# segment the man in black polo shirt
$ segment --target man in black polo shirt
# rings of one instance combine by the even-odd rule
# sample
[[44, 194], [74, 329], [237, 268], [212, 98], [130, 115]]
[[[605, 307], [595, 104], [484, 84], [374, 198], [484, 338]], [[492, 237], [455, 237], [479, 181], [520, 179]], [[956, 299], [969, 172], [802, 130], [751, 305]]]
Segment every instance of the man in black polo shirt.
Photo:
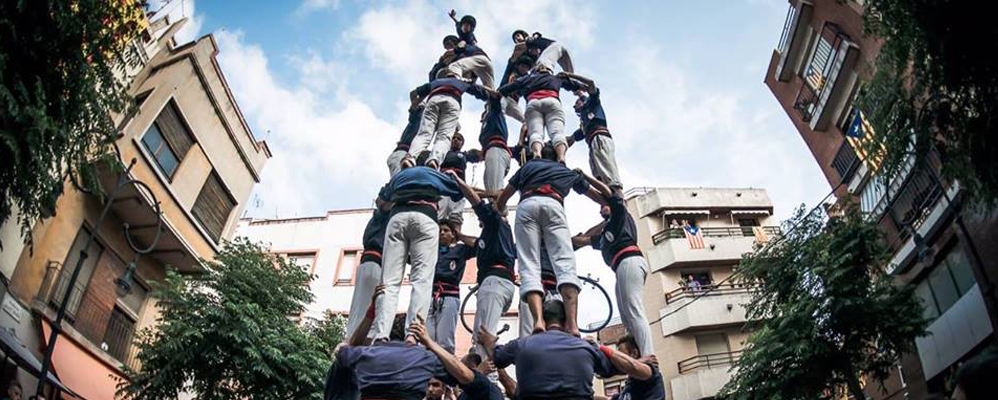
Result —
[[560, 300], [547, 300], [543, 306], [543, 317], [549, 330], [516, 339], [496, 348], [495, 342], [496, 338], [486, 332], [482, 334], [483, 345], [493, 357], [496, 368], [504, 368], [512, 364], [516, 365], [517, 396], [522, 400], [541, 399], [593, 399], [592, 382], [595, 374], [605, 378], [621, 372], [631, 375], [640, 375], [640, 364], [626, 355], [604, 346], [581, 339], [562, 330], [566, 320], [565, 308]]
[[496, 209], [505, 211], [506, 203], [518, 190], [521, 196], [516, 210], [515, 235], [518, 262], [522, 279], [521, 295], [526, 298], [536, 323], [532, 331], [544, 331], [544, 323], [540, 318], [543, 289], [540, 273], [540, 247], [542, 240], [545, 245], [558, 282], [558, 288], [565, 302], [568, 316], [565, 330], [578, 336], [577, 311], [577, 297], [580, 285], [576, 270], [575, 259], [569, 229], [562, 202], [571, 189], [584, 194], [602, 205], [604, 200], [592, 189], [580, 171], [574, 171], [555, 161], [553, 148], [549, 145], [543, 147], [542, 154], [545, 158], [531, 160], [518, 170], [496, 201]]
[[415, 88], [410, 94], [411, 105], [416, 105], [426, 98], [426, 102], [418, 132], [413, 139], [409, 151], [409, 157], [415, 158], [426, 149], [432, 151], [426, 165], [434, 168], [439, 168], [441, 162], [450, 148], [453, 135], [457, 129], [459, 116], [461, 108], [461, 99], [464, 93], [468, 93], [484, 101], [490, 96], [491, 90], [458, 78], [458, 74], [452, 71], [446, 70], [440, 72], [446, 76]]
[[395, 314], [406, 263], [412, 266], [408, 277], [411, 284], [411, 296], [407, 316], [409, 324], [417, 316], [425, 319], [431, 302], [433, 277], [438, 254], [439, 230], [437, 220], [437, 202], [444, 196], [459, 200], [462, 196], [452, 178], [434, 169], [426, 167], [410, 167], [403, 164], [403, 169], [379, 192], [383, 210], [391, 210], [389, 220], [385, 230], [381, 284], [385, 286], [385, 295], [378, 303], [376, 319], [373, 336], [376, 340], [387, 338], [392, 318]]
[[580, 127], [568, 140], [569, 145], [580, 141], [585, 140], [589, 147], [589, 159], [592, 174], [616, 192], [622, 192], [622, 186], [615, 158], [614, 144], [607, 126], [606, 116], [600, 100], [600, 91], [591, 79], [570, 73], [561, 73], [564, 77], [577, 80], [587, 86], [588, 92], [577, 91], [578, 98], [575, 103], [574, 108], [580, 120]]
[[408, 109], [408, 121], [406, 126], [403, 131], [395, 149], [389, 156], [387, 160], [387, 163], [390, 173], [391, 178], [401, 170], [401, 162], [407, 155], [411, 145], [412, 141], [419, 129], [424, 108], [422, 104], [416, 104]]
[[590, 185], [598, 191], [609, 206], [601, 208], [601, 214], [605, 220], [584, 234], [572, 238], [573, 246], [577, 248], [588, 245], [600, 251], [605, 262], [616, 274], [616, 296], [622, 322], [630, 333], [634, 335], [641, 354], [654, 354], [651, 331], [646, 318], [642, 298], [643, 287], [649, 270], [646, 260], [637, 244], [637, 232], [633, 218], [628, 212], [623, 197], [595, 178], [585, 175]]
[[442, 221], [439, 225], [439, 250], [433, 280], [433, 298], [427, 322], [430, 336], [453, 354], [455, 350], [455, 337], [460, 309], [460, 284], [464, 274], [467, 260], [475, 257], [476, 251], [474, 246], [456, 240], [456, 236], [448, 224]]
[[617, 350], [642, 363], [638, 368], [638, 374], [630, 376], [620, 392], [613, 396], [612, 400], [665, 400], [665, 394], [663, 376], [654, 362], [654, 354], [642, 354], [638, 349], [634, 336], [627, 334], [617, 343]]
[[501, 100], [496, 97], [490, 97], [487, 101], [481, 119], [481, 128], [479, 138], [480, 152], [472, 152], [473, 157], [467, 159], [471, 162], [485, 161], [483, 185], [487, 192], [497, 192], [503, 188], [505, 177], [509, 170], [512, 154], [507, 144], [508, 138], [507, 124], [501, 108]]
[[496, 334], [501, 316], [511, 307], [515, 291], [515, 271], [516, 249], [511, 228], [505, 217], [479, 197], [475, 190], [454, 173], [453, 178], [464, 195], [471, 203], [482, 227], [480, 236], [476, 238], [462, 235], [462, 240], [473, 243], [477, 253], [478, 268], [476, 281], [478, 285], [476, 311], [473, 329], [477, 352], [485, 354], [477, 345], [478, 327], [482, 327], [492, 334]]
[[[444, 157], [440, 167], [440, 171], [446, 173], [453, 172], [463, 180], [465, 176], [468, 162], [475, 159], [468, 152], [462, 151], [465, 141], [459, 126], [458, 129], [453, 135], [450, 148]], [[465, 206], [464, 197], [456, 201], [452, 201], [449, 199], [441, 199], [438, 211], [438, 220], [448, 223], [454, 232], [458, 232], [463, 222], [463, 214]]]
[[[382, 272], [381, 262], [385, 231], [389, 218], [389, 213], [380, 209], [376, 208], [366, 226], [363, 235], [363, 251], [360, 264], [357, 268], [354, 290], [351, 302], [346, 333], [346, 337], [351, 337], [360, 324], [364, 313], [371, 304], [371, 297], [376, 287], [380, 284]], [[382, 201], [376, 198], [376, 202]]]
[[474, 73], [481, 81], [482, 85], [491, 89], [495, 89], [493, 66], [489, 57], [478, 45], [474, 32], [476, 25], [476, 19], [470, 15], [465, 15], [460, 20], [456, 19], [456, 10], [451, 10], [448, 15], [455, 23], [459, 41], [454, 50], [458, 57], [448, 66], [449, 70], [461, 77], [468, 72]]

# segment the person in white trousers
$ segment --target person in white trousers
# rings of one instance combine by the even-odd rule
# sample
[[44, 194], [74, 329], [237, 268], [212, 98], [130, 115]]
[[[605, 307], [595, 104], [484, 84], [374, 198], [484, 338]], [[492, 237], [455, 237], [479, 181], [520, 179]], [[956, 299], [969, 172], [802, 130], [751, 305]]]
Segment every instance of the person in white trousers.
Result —
[[589, 245], [595, 249], [600, 250], [605, 263], [615, 272], [616, 278], [615, 294], [622, 321], [628, 332], [634, 336], [641, 354], [654, 354], [651, 330], [646, 317], [642, 298], [643, 286], [650, 271], [647, 262], [637, 244], [637, 232], [633, 217], [628, 213], [624, 198], [598, 179], [585, 175], [592, 188], [596, 189], [608, 205], [601, 208], [601, 214], [605, 221], [596, 225], [587, 232], [572, 238], [573, 247], [577, 248]]
[[[498, 88], [499, 93], [505, 96], [517, 94], [522, 94], [527, 98], [526, 121], [531, 152], [535, 158], [539, 158], [544, 139], [545, 129], [556, 152], [556, 161], [564, 163], [567, 146], [567, 141], [564, 131], [565, 117], [559, 95], [561, 89], [572, 91], [586, 89], [584, 85], [563, 75], [554, 75], [550, 69], [539, 65], [535, 70], [511, 83]], [[517, 65], [518, 71], [525, 72], [529, 60], [520, 60]]]
[[470, 15], [466, 15], [460, 19], [456, 19], [456, 10], [451, 10], [448, 15], [455, 22], [457, 34], [459, 41], [454, 49], [456, 60], [452, 61], [448, 68], [459, 76], [464, 76], [468, 73], [472, 73], [481, 80], [482, 85], [491, 89], [495, 88], [494, 68], [490, 59], [483, 49], [479, 47], [474, 32], [476, 25], [476, 19]]
[[414, 89], [410, 94], [410, 100], [413, 105], [426, 101], [419, 129], [410, 146], [409, 155], [403, 162], [413, 164], [416, 157], [425, 150], [430, 150], [430, 155], [427, 161], [427, 165], [433, 168], [439, 168], [441, 161], [452, 145], [451, 141], [453, 135], [457, 129], [462, 97], [466, 92], [484, 101], [490, 96], [491, 90], [458, 78], [456, 74], [450, 71], [442, 71], [444, 77], [422, 85]]
[[[365, 312], [371, 304], [371, 297], [375, 289], [381, 283], [382, 269], [382, 255], [385, 232], [390, 214], [380, 208], [376, 208], [365, 228], [363, 235], [363, 245], [364, 249], [356, 272], [354, 290], [352, 297], [348, 319], [346, 337], [351, 337], [357, 330], [363, 318]], [[376, 199], [377, 203], [383, 203], [381, 199]]]
[[398, 303], [398, 297], [407, 261], [411, 267], [409, 278], [411, 285], [411, 293], [406, 322], [406, 327], [417, 317], [426, 320], [431, 298], [432, 284], [438, 253], [439, 228], [436, 219], [436, 205], [442, 196], [458, 199], [462, 196], [453, 179], [434, 169], [426, 167], [415, 167], [404, 164], [402, 169], [379, 193], [383, 211], [391, 210], [385, 233], [383, 252], [381, 283], [385, 288], [384, 297], [379, 300], [372, 336], [376, 340], [387, 340]]

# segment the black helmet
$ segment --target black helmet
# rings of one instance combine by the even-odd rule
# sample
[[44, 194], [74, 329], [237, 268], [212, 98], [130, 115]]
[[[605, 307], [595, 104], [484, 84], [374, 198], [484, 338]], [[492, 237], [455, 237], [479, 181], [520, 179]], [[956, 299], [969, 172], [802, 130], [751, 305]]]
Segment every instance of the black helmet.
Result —
[[521, 29], [518, 29], [514, 31], [511, 36], [515, 41], [515, 36], [518, 34], [522, 34], [525, 38], [529, 38], [530, 36], [527, 32]]
[[443, 38], [442, 43], [445, 47], [446, 46], [448, 42], [452, 42], [455, 46], [460, 40], [460, 38], [455, 35], [448, 35]]
[[473, 30], [476, 26], [476, 20], [473, 16], [469, 15], [466, 15], [461, 18], [460, 22], [460, 24], [469, 23], [471, 26]]

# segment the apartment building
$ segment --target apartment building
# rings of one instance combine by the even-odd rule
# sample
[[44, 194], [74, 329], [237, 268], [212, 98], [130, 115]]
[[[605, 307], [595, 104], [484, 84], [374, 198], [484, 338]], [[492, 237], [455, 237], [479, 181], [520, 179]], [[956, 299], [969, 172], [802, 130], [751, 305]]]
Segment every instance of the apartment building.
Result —
[[[360, 263], [360, 256], [363, 250], [362, 239], [364, 229], [372, 213], [372, 209], [331, 210], [322, 216], [313, 217], [278, 219], [240, 219], [236, 234], [269, 245], [272, 253], [282, 255], [308, 269], [314, 276], [310, 288], [316, 299], [305, 310], [303, 318], [322, 318], [327, 311], [344, 316], [348, 315], [354, 289], [356, 269]], [[465, 299], [476, 282], [477, 270], [476, 258], [467, 262], [461, 285], [461, 300]], [[510, 329], [499, 338], [502, 342], [516, 337], [518, 330], [518, 310], [515, 303], [501, 320], [500, 327], [507, 323]], [[456, 335], [456, 354], [465, 355], [471, 345], [471, 334], [459, 323]], [[467, 235], [478, 236], [480, 229], [476, 215], [468, 208], [464, 214], [462, 229]], [[405, 313], [410, 300], [410, 286], [405, 279], [399, 296], [398, 313]], [[469, 326], [473, 325], [476, 303], [473, 298], [467, 305], [463, 317]], [[514, 219], [512, 209], [509, 218]]]
[[[747, 339], [745, 304], [749, 301], [749, 287], [735, 279], [729, 279], [743, 254], [781, 234], [773, 213], [773, 206], [765, 190], [748, 188], [650, 188], [631, 191], [627, 201], [628, 210], [635, 219], [638, 232], [638, 243], [648, 261], [650, 269], [643, 292], [646, 315], [651, 319], [655, 350], [669, 399], [688, 400], [712, 398], [732, 376], [731, 366], [739, 357]], [[600, 331], [599, 340], [613, 346], [625, 332], [621, 325], [613, 325]], [[604, 395], [610, 396], [618, 392], [625, 379], [616, 377], [602, 381]]]
[[946, 181], [939, 173], [939, 155], [931, 154], [923, 159], [909, 158], [897, 172], [890, 175], [880, 170], [877, 155], [867, 155], [863, 145], [873, 132], [855, 101], [874, 71], [874, 61], [880, 46], [879, 39], [865, 35], [863, 28], [863, 6], [862, 1], [790, 0], [784, 26], [764, 79], [765, 83], [793, 123], [838, 197], [854, 199], [867, 217], [882, 228], [893, 255], [888, 269], [901, 284], [914, 285], [925, 307], [925, 316], [931, 320], [928, 336], [916, 340], [917, 353], [906, 357], [895, 374], [880, 388], [879, 384], [867, 385], [868, 395], [877, 398], [921, 398], [945, 391], [946, 381], [960, 364], [996, 340], [994, 327], [998, 320], [998, 304], [995, 299], [994, 283], [998, 275], [998, 214], [977, 211], [962, 205], [963, 192], [959, 182]]
[[[212, 259], [224, 241], [231, 238], [240, 215], [270, 153], [265, 143], [255, 139], [230, 91], [216, 58], [219, 49], [211, 34], [185, 44], [176, 43], [174, 36], [186, 20], [173, 21], [163, 18], [144, 25], [144, 33], [130, 45], [142, 62], [139, 66], [124, 72], [139, 111], [131, 114], [114, 116], [122, 132], [113, 149], [127, 172], [102, 171], [100, 179], [109, 196], [105, 201], [67, 181], [53, 216], [37, 221], [32, 229], [33, 249], [24, 247], [19, 233], [6, 224], [3, 228], [5, 246], [0, 257], [4, 283], [0, 325], [37, 358], [42, 360], [61, 299], [67, 296], [66, 316], [52, 356], [52, 372], [67, 389], [87, 399], [113, 399], [118, 380], [124, 378], [123, 367], [141, 368], [136, 359], [135, 333], [154, 324], [158, 314], [156, 300], [149, 296], [150, 283], [162, 280], [168, 267], [184, 273], [196, 273], [203, 269], [199, 259]], [[33, 394], [37, 379], [23, 370], [4, 368], [3, 380], [19, 379], [26, 391]], [[70, 288], [69, 280], [91, 235], [95, 238], [82, 262], [77, 282]], [[101, 220], [104, 206], [109, 204], [106, 217]]]

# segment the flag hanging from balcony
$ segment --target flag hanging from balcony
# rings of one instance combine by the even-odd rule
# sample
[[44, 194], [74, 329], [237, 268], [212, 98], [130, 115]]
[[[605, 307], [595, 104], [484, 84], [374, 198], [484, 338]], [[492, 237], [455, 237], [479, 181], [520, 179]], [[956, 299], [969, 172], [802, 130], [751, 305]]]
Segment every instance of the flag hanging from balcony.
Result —
[[705, 247], [703, 238], [702, 233], [699, 227], [691, 225], [684, 226], [684, 233], [688, 241], [689, 245], [691, 249], [702, 249]]

